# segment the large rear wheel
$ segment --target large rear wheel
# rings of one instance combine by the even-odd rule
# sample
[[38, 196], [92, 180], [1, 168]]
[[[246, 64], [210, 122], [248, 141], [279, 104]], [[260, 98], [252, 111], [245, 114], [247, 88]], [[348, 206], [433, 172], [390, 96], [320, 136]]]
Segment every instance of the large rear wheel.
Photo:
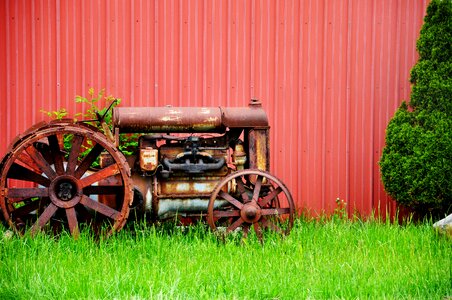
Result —
[[[0, 204], [5, 220], [15, 232], [22, 234], [29, 229], [33, 235], [42, 230], [56, 235], [67, 228], [74, 238], [78, 237], [81, 225], [93, 228], [97, 234], [103, 233], [109, 235], [123, 227], [127, 219], [133, 194], [129, 167], [124, 157], [106, 137], [95, 129], [85, 125], [62, 121], [43, 125], [36, 129], [29, 131], [16, 140], [3, 160], [0, 166]], [[108, 163], [100, 167], [98, 162], [101, 156]]]

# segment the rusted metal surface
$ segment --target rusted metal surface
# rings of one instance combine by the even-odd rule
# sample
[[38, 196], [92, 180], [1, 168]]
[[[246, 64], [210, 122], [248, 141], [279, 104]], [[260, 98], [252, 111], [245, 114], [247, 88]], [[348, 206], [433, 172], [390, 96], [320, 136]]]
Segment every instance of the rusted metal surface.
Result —
[[[19, 140], [14, 141], [8, 153], [3, 159], [0, 166], [0, 206], [5, 220], [17, 233], [23, 233], [25, 228], [30, 227], [32, 234], [49, 227], [61, 229], [67, 227], [75, 238], [79, 235], [79, 223], [86, 223], [93, 224], [101, 221], [100, 215], [106, 217], [110, 226], [107, 235], [122, 228], [127, 219], [132, 198], [132, 185], [130, 179], [130, 170], [123, 156], [104, 135], [83, 124], [75, 124], [71, 122], [60, 121], [48, 124], [43, 123], [22, 135]], [[108, 165], [100, 169], [92, 169], [91, 166], [103, 151], [112, 159]], [[116, 194], [115, 204], [110, 206], [96, 200], [102, 196]], [[99, 185], [104, 181], [113, 177], [120, 178], [118, 185]], [[62, 147], [64, 138], [73, 140], [69, 148]], [[29, 187], [21, 188], [16, 187], [18, 182]], [[80, 154], [86, 150], [90, 150], [85, 157]], [[92, 212], [98, 213], [97, 217]]]
[[[295, 208], [292, 196], [286, 186], [278, 179], [267, 172], [256, 170], [242, 170], [231, 174], [223, 179], [217, 186], [213, 192], [209, 201], [207, 220], [212, 230], [218, 230], [220, 227], [225, 228], [226, 232], [234, 231], [240, 227], [245, 238], [252, 226], [258, 237], [262, 240], [262, 232], [265, 230], [271, 230], [282, 233], [288, 233], [291, 229], [293, 225]], [[236, 188], [231, 191], [225, 191], [224, 187], [231, 184], [236, 185]], [[253, 182], [249, 179], [252, 177], [257, 179]]]
[[[140, 138], [140, 171], [152, 178], [146, 179], [137, 173], [133, 175], [136, 190], [142, 195], [144, 210], [151, 210], [155, 218], [165, 218], [177, 215], [182, 216], [190, 216], [208, 213], [208, 219], [212, 229], [216, 230], [217, 219], [227, 218], [227, 231], [232, 231], [239, 227], [247, 234], [252, 227], [262, 239], [262, 231], [267, 229], [285, 233], [289, 232], [292, 226], [295, 208], [292, 196], [282, 182], [265, 171], [269, 170], [269, 128], [267, 119], [259, 101], [253, 99], [248, 108], [121, 108], [115, 110], [114, 120], [115, 126], [127, 132], [133, 129], [139, 131], [155, 130], [159, 132], [164, 128], [168, 134], [175, 132], [200, 132], [201, 124], [209, 124], [208, 119], [219, 120], [214, 126], [204, 128], [205, 132], [215, 131], [224, 132], [223, 136], [195, 136], [189, 135], [176, 137], [165, 135], [153, 135]], [[156, 167], [156, 173], [151, 175], [143, 164], [146, 159], [142, 154], [151, 149], [154, 157], [158, 157], [161, 168]], [[212, 164], [212, 168], [203, 168], [207, 164]], [[206, 114], [201, 119], [200, 114]], [[218, 162], [222, 167], [217, 167]]]
[[269, 129], [254, 129], [249, 131], [248, 137], [249, 149], [248, 154], [249, 152], [249, 168], [254, 169], [266, 170], [270, 170], [270, 156]]
[[114, 126], [118, 127], [121, 132], [140, 132], [144, 133], [155, 132], [225, 132], [226, 128], [241, 128], [268, 127], [268, 117], [258, 101], [251, 101], [249, 108], [197, 107], [118, 107], [113, 110], [113, 120]]
[[140, 159], [139, 157], [140, 165], [140, 169], [146, 172], [150, 172], [155, 171], [158, 166], [158, 150], [151, 147], [144, 147], [146, 148], [141, 148], [139, 153]]
[[221, 108], [222, 114], [222, 122], [226, 127], [233, 128], [256, 128], [261, 127], [268, 128], [269, 124], [267, 114], [263, 108], [260, 100], [255, 99], [251, 99], [250, 103], [248, 108], [230, 107]]
[[[75, 238], [79, 235], [79, 223], [86, 223], [95, 228], [103, 226], [105, 220], [111, 227], [108, 234], [123, 227], [130, 210], [134, 208], [134, 215], [149, 212], [154, 220], [177, 216], [198, 217], [208, 214], [212, 229], [216, 231], [215, 219], [238, 217], [227, 227], [228, 232], [240, 227], [247, 234], [252, 227], [262, 239], [262, 231], [268, 229], [287, 234], [292, 226], [295, 209], [292, 197], [286, 187], [275, 177], [269, 174], [269, 128], [266, 115], [259, 102], [253, 99], [248, 108], [127, 108], [115, 110], [115, 124], [119, 129], [151, 130], [151, 134], [143, 134], [137, 137], [138, 146], [127, 159], [120, 152], [117, 144], [119, 133], [115, 130], [116, 137], [102, 133], [82, 122], [60, 121], [42, 125], [27, 132], [16, 140], [1, 163], [0, 206], [9, 225], [19, 233], [29, 227], [33, 234], [50, 226], [59, 228], [57, 232], [67, 227]], [[23, 181], [30, 186], [16, 188], [15, 181]], [[143, 111], [152, 112], [144, 118], [138, 114]], [[212, 134], [211, 130], [224, 129], [221, 133]], [[155, 134], [154, 130], [160, 133], [164, 128], [166, 134]]]
[[223, 131], [224, 127], [221, 122], [221, 112], [219, 108], [195, 108], [151, 107], [119, 107], [114, 109], [113, 118], [114, 125], [119, 128], [121, 132], [175, 132], [212, 132]]
[[243, 170], [245, 165], [247, 161], [247, 154], [244, 149], [244, 147], [242, 143], [239, 143], [235, 145], [234, 150], [232, 154], [232, 161], [234, 165], [235, 165], [237, 170]]
[[222, 178], [218, 177], [209, 178], [197, 176], [196, 178], [180, 178], [168, 180], [164, 181], [159, 184], [159, 197], [170, 198], [179, 198], [202, 197], [209, 197], [214, 189], [218, 183]]
[[[158, 208], [157, 215], [163, 219], [172, 217], [177, 216], [189, 217], [194, 216], [206, 216], [209, 203], [209, 198], [207, 197], [198, 198], [194, 197], [189, 198], [171, 199], [161, 198], [158, 202]], [[215, 202], [215, 209], [219, 209], [227, 205], [227, 201], [219, 200]]]

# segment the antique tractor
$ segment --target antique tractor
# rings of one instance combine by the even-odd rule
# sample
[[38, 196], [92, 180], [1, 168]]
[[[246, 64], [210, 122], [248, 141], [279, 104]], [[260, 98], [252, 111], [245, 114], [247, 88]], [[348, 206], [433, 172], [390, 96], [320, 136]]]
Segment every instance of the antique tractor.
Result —
[[[81, 226], [88, 226], [98, 233], [104, 231], [108, 235], [122, 228], [133, 210], [133, 216], [146, 215], [153, 221], [176, 217], [206, 220], [212, 230], [239, 231], [246, 236], [252, 226], [259, 239], [265, 229], [286, 234], [292, 227], [295, 209], [291, 193], [281, 181], [269, 173], [269, 126], [267, 116], [259, 101], [251, 100], [249, 107], [237, 108], [209, 107], [114, 107], [112, 115], [112, 131], [100, 115], [98, 120], [101, 130], [82, 121], [63, 120], [39, 123], [17, 137], [10, 146], [7, 153], [0, 163], [0, 205], [4, 219], [15, 232], [22, 233], [30, 228], [32, 234], [41, 230], [56, 233], [68, 228], [74, 237], [78, 236]], [[126, 133], [138, 133], [133, 154], [125, 157], [120, 150], [120, 136]]]

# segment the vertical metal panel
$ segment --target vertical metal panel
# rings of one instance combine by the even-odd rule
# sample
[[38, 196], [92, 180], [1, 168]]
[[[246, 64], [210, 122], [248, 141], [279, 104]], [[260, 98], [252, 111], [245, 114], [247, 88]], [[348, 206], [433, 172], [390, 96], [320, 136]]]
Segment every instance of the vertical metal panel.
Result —
[[428, 1], [392, 0], [340, 0], [336, 1], [318, 0], [250, 0], [246, 1], [198, 0], [141, 1], [8, 0], [0, 2], [0, 36], [2, 40], [0, 51], [0, 155], [4, 155], [8, 143], [18, 134], [44, 117], [40, 109], [51, 111], [64, 106], [74, 113], [80, 108], [73, 101], [75, 95], [86, 95], [89, 88], [106, 88], [108, 93], [123, 99], [123, 106], [149, 106], [170, 104], [176, 106], [245, 106], [251, 97], [261, 99], [269, 114], [271, 125], [271, 160], [273, 172], [285, 181], [293, 193], [299, 207], [315, 213], [334, 210], [336, 197], [347, 200], [350, 212], [357, 210], [366, 215], [376, 209], [393, 211], [395, 206], [382, 189], [378, 163], [384, 143], [384, 134], [387, 123], [403, 99], [409, 99], [409, 71], [417, 59], [415, 44]]

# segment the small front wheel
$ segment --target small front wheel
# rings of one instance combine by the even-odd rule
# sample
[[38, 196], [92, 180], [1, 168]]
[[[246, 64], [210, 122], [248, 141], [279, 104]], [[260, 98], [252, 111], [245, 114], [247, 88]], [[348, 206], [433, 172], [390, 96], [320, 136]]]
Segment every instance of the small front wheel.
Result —
[[267, 230], [274, 231], [283, 234], [288, 234], [293, 225], [295, 210], [293, 199], [287, 187], [277, 178], [265, 171], [249, 169], [235, 172], [226, 177], [217, 185], [212, 194], [209, 202], [207, 220], [209, 225], [213, 231], [219, 231], [223, 230], [227, 233], [242, 229], [243, 237], [247, 237], [251, 228], [253, 228], [259, 240], [263, 241], [263, 232]]

